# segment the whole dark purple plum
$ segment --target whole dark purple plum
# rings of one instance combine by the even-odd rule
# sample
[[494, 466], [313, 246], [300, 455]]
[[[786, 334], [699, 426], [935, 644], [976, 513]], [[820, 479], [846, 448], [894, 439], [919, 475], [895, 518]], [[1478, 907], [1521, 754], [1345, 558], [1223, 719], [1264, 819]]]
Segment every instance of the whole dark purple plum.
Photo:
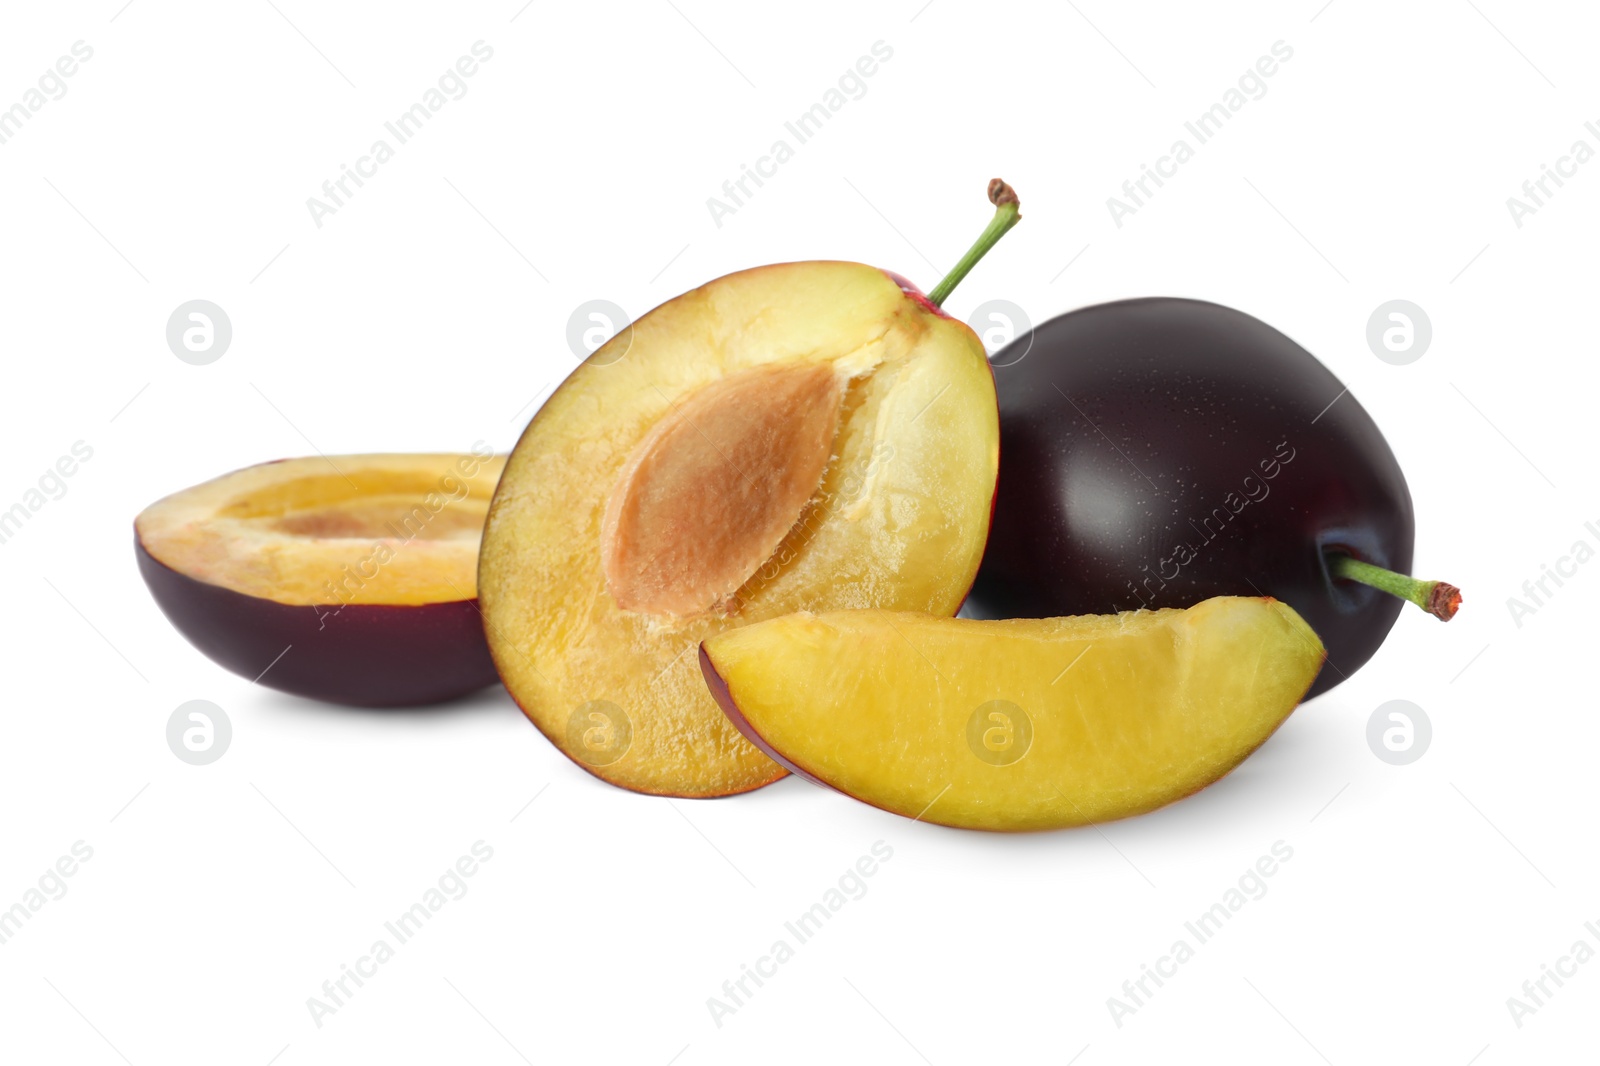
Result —
[[1284, 334], [1240, 311], [1194, 299], [1148, 298], [1098, 305], [1059, 316], [1020, 337], [992, 358], [1001, 415], [1001, 466], [992, 528], [983, 564], [964, 613], [979, 618], [1041, 617], [1191, 605], [1213, 595], [1270, 595], [1293, 606], [1323, 639], [1329, 659], [1308, 696], [1328, 690], [1363, 665], [1381, 645], [1402, 607], [1401, 595], [1447, 618], [1460, 600], [1454, 586], [1408, 579], [1415, 539], [1412, 500], [1400, 466], [1374, 421], [1329, 369]]

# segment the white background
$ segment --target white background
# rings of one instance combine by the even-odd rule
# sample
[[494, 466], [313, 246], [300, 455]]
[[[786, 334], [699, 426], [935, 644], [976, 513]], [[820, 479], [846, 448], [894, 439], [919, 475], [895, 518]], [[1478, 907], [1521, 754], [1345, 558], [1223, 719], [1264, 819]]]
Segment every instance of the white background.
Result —
[[[930, 1061], [1511, 1063], [1592, 1059], [1600, 963], [1586, 965], [1518, 1028], [1505, 1002], [1600, 920], [1600, 866], [1593, 853], [1595, 564], [1516, 625], [1505, 603], [1600, 520], [1592, 473], [1597, 162], [1517, 228], [1505, 202], [1600, 118], [1592, 50], [1600, 19], [1583, 5], [1474, 0], [1004, 5], [953, 0], [755, 5], [711, 0], [318, 5], [301, 0], [7, 5], [0, 19], [0, 107], [16, 102], [79, 39], [95, 55], [0, 151], [6, 384], [0, 510], [81, 439], [94, 456], [0, 553], [6, 594], [0, 907], [16, 902], [76, 840], [94, 856], [0, 953], [0, 1057], [15, 1062], [134, 1063]], [[1026, 219], [949, 301], [956, 316], [1003, 297], [1040, 321], [1080, 305], [1143, 294], [1192, 295], [1242, 307], [1291, 334], [1329, 364], [1387, 432], [1417, 499], [1419, 572], [1463, 585], [1467, 606], [1449, 627], [1408, 609], [1371, 665], [1303, 709], [1239, 772], [1186, 803], [1101, 829], [1006, 838], [912, 824], [791, 780], [735, 800], [672, 803], [611, 789], [568, 764], [497, 690], [439, 710], [369, 713], [290, 698], [220, 671], [168, 627], [137, 578], [129, 523], [154, 498], [239, 466], [292, 454], [511, 447], [538, 397], [574, 365], [564, 333], [574, 307], [604, 297], [635, 314], [726, 271], [781, 259], [856, 258], [933, 284], [990, 216], [981, 190], [998, 173], [1020, 189]], [[319, 1029], [305, 1005], [479, 839], [495, 850], [469, 888]], [[426, 128], [319, 230], [305, 204], [481, 38], [495, 54]], [[1138, 213], [1115, 226], [1105, 203], [1281, 39], [1295, 51], [1255, 99]], [[1198, 955], [1119, 1028], [1106, 1003], [1280, 839], [1294, 856]], [[894, 856], [813, 941], [719, 1028], [705, 1006], [879, 839]], [[720, 229], [705, 203], [881, 39], [894, 58]], [[168, 314], [195, 297], [217, 301], [233, 320], [233, 346], [212, 366], [182, 364], [164, 343]], [[1380, 762], [1364, 739], [1368, 716], [1389, 699], [1414, 700], [1434, 722], [1433, 746], [1409, 767]], [[226, 708], [234, 742], [213, 766], [186, 766], [166, 748], [167, 716], [196, 697]], [[1427, 310], [1435, 338], [1417, 363], [1386, 365], [1364, 341], [1372, 309], [1400, 297]]]

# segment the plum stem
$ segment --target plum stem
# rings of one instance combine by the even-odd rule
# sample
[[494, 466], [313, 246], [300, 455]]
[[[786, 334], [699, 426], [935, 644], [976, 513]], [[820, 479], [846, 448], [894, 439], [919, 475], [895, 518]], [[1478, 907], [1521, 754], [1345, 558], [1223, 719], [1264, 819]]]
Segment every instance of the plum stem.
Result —
[[1346, 554], [1339, 554], [1330, 559], [1330, 569], [1336, 577], [1362, 583], [1410, 602], [1445, 622], [1456, 614], [1462, 601], [1461, 591], [1458, 587], [1442, 581], [1427, 581], [1391, 571], [1356, 559]]
[[1020, 218], [1020, 204], [1016, 193], [1003, 179], [995, 178], [989, 183], [988, 196], [997, 209], [989, 224], [968, 251], [930, 293], [927, 300], [934, 306], [939, 308], [971, 270]]

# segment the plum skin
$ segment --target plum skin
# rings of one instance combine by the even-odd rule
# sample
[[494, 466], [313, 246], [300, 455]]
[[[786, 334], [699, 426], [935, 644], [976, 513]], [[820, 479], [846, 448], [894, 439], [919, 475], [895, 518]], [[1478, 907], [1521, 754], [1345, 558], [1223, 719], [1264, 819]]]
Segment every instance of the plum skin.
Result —
[[793, 762], [779, 752], [761, 736], [738, 707], [725, 680], [701, 641], [697, 649], [700, 668], [712, 697], [729, 720], [746, 740], [787, 771], [819, 787], [832, 791], [838, 790]]
[[964, 614], [977, 618], [1041, 617], [1191, 605], [1216, 595], [1267, 595], [1286, 602], [1303, 616], [1327, 646], [1328, 660], [1306, 698], [1331, 689], [1371, 658], [1398, 617], [1404, 602], [1369, 587], [1329, 577], [1325, 554], [1339, 550], [1393, 571], [1410, 572], [1414, 542], [1413, 503], [1400, 465], [1371, 417], [1328, 369], [1286, 335], [1239, 310], [1183, 298], [1146, 298], [1086, 307], [1044, 323], [992, 357], [1001, 414], [1001, 468], [988, 547]]
[[195, 647], [218, 664], [244, 678], [298, 696], [361, 707], [400, 707], [437, 703], [456, 698], [496, 683], [499, 677], [491, 660], [476, 599], [408, 606], [351, 604], [341, 607], [283, 604], [202, 582], [174, 570], [153, 557], [135, 535], [139, 571], [164, 615]]

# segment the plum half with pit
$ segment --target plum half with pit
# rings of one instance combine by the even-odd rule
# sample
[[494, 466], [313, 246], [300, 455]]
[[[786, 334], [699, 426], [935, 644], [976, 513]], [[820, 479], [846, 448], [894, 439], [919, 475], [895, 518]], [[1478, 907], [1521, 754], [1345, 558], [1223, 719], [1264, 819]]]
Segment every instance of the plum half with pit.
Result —
[[1188, 606], [1218, 595], [1275, 596], [1303, 616], [1327, 646], [1327, 664], [1309, 694], [1329, 690], [1364, 664], [1384, 641], [1406, 598], [1445, 619], [1461, 602], [1454, 585], [1411, 579], [1415, 516], [1406, 478], [1376, 423], [1331, 371], [1289, 337], [1245, 312], [1190, 299], [1145, 298], [1087, 307], [1048, 321], [993, 356], [1001, 418], [1002, 465], [989, 544], [965, 614], [976, 618], [1043, 617]]
[[883, 268], [834, 260], [775, 264], [725, 275], [656, 307], [593, 353], [542, 405], [512, 452], [488, 513], [477, 579], [490, 650], [509, 692], [532, 722], [574, 763], [605, 781], [641, 793], [703, 799], [749, 791], [777, 780], [787, 772], [737, 731], [708, 692], [693, 650], [714, 634], [796, 611], [874, 608], [949, 616], [962, 604], [982, 556], [998, 462], [999, 431], [992, 375], [977, 334], [939, 309], [946, 295], [1020, 217], [1015, 191], [997, 178], [988, 188], [994, 215], [972, 248], [927, 296]]

